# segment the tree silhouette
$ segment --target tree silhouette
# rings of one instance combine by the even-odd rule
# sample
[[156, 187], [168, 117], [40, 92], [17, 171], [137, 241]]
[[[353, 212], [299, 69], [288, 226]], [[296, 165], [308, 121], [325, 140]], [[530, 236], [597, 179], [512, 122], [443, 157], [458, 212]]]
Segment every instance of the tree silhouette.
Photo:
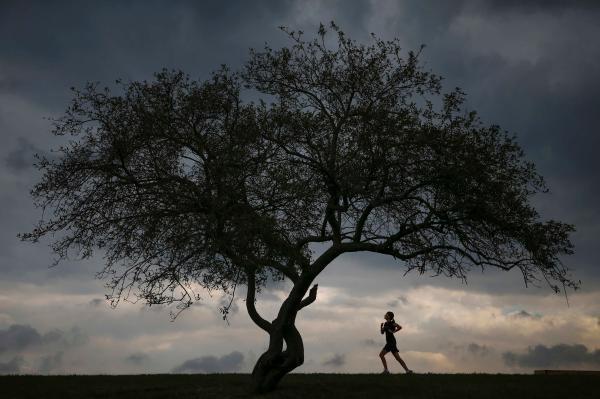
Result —
[[[352, 41], [333, 22], [329, 30], [321, 25], [316, 38], [304, 41], [302, 33], [283, 29], [292, 41], [290, 47], [252, 51], [243, 71], [235, 73], [222, 66], [208, 81], [198, 82], [177, 71], [162, 70], [153, 81], [120, 83], [120, 95], [92, 83], [74, 93], [73, 101], [61, 118], [55, 120], [54, 134], [72, 136], [53, 161], [41, 156], [38, 165], [44, 176], [31, 192], [38, 206], [51, 209], [53, 214], [21, 239], [35, 241], [48, 234], [55, 236], [52, 246], [58, 262], [73, 252], [86, 259], [101, 248], [107, 261], [98, 276], [107, 280], [115, 306], [122, 297], [133, 294], [150, 304], [177, 303], [182, 310], [200, 298], [197, 288], [221, 290], [233, 296], [238, 285], [247, 285], [246, 308], [252, 320], [270, 335], [269, 346], [252, 371], [257, 391], [271, 391], [285, 374], [303, 364], [303, 341], [294, 323], [299, 311], [317, 299], [316, 278], [325, 267], [343, 253], [365, 251], [393, 256], [408, 270], [464, 278], [472, 268], [520, 269], [526, 284], [544, 280], [555, 290], [578, 286], [558, 256], [573, 253], [569, 238], [574, 226], [554, 221], [542, 221], [530, 202], [533, 194], [546, 191], [545, 184], [513, 138], [496, 126], [485, 126], [474, 113], [463, 111], [464, 95], [460, 88], [442, 95], [440, 77], [424, 70], [419, 62], [419, 52], [402, 57], [398, 40], [385, 41], [373, 36], [369, 46]], [[265, 320], [255, 309], [255, 295], [269, 279], [289, 279], [293, 285], [273, 322]], [[244, 89], [257, 91], [273, 102], [243, 102], [240, 95]], [[326, 249], [317, 255], [310, 249], [313, 243], [324, 243]], [[226, 318], [229, 305], [221, 309]]]

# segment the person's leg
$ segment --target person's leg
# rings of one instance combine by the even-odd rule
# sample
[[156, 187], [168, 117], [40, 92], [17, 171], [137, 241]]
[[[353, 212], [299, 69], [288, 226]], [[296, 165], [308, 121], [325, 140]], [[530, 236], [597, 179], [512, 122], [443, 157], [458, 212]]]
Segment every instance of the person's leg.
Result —
[[392, 352], [393, 355], [396, 359], [401, 365], [407, 373], [412, 372], [407, 366], [406, 364], [401, 357], [400, 357], [398, 352]]
[[379, 355], [380, 358], [382, 362], [384, 367], [384, 371], [386, 371], [388, 370], [386, 361], [385, 356], [385, 355], [387, 352], [383, 349], [382, 349]]

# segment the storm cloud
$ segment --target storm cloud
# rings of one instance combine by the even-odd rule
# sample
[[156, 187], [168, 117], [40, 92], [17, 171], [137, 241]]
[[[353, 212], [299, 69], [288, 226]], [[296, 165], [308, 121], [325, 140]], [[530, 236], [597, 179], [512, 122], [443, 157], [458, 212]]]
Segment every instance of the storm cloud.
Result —
[[518, 310], [516, 311], [510, 312], [509, 311], [508, 316], [515, 318], [527, 318], [538, 319], [542, 316], [535, 314], [533, 314], [524, 310]]
[[335, 353], [330, 357], [324, 360], [322, 363], [325, 366], [330, 366], [335, 368], [343, 366], [346, 362], [346, 358], [344, 354]]
[[399, 296], [399, 297], [391, 301], [386, 304], [388, 307], [393, 308], [400, 306], [405, 306], [409, 304], [408, 299], [404, 296]]
[[196, 373], [201, 372], [210, 373], [231, 372], [238, 371], [242, 366], [244, 359], [244, 355], [237, 351], [235, 351], [221, 357], [207, 356], [186, 360], [180, 365], [173, 368], [171, 372], [178, 373]]
[[481, 345], [476, 343], [469, 343], [466, 348], [468, 352], [469, 353], [476, 356], [485, 356], [489, 355], [492, 351], [492, 349], [485, 345]]
[[28, 325], [20, 325], [16, 324], [11, 326], [5, 330], [0, 330], [0, 353], [10, 351], [19, 351], [29, 347], [41, 344], [42, 340], [42, 337], [37, 330]]
[[[575, 255], [563, 260], [583, 282], [581, 291], [569, 297], [571, 307], [545, 287], [525, 289], [518, 271], [471, 273], [468, 286], [459, 281], [411, 274], [403, 277], [403, 263], [384, 256], [368, 254], [344, 255], [319, 275], [319, 298], [297, 316], [309, 360], [301, 372], [338, 371], [372, 372], [381, 366], [376, 354], [384, 341], [377, 328], [385, 311], [393, 310], [403, 329], [398, 335], [399, 347], [410, 366], [424, 371], [457, 372], [514, 372], [514, 367], [559, 367], [587, 363], [594, 367], [600, 342], [599, 292], [600, 276], [596, 252], [600, 243], [599, 172], [600, 124], [600, 41], [600, 1], [571, 1], [463, 0], [443, 2], [385, 0], [369, 1], [270, 1], [140, 2], [0, 2], [0, 221], [0, 373], [57, 372], [100, 373], [249, 371], [252, 361], [241, 352], [261, 350], [266, 338], [247, 317], [244, 307], [234, 302], [228, 327], [217, 310], [224, 304], [219, 294], [190, 308], [171, 324], [167, 310], [123, 303], [117, 310], [103, 305], [105, 290], [93, 277], [103, 266], [101, 255], [85, 262], [74, 261], [49, 269], [52, 257], [45, 241], [37, 245], [19, 242], [15, 234], [31, 230], [43, 213], [32, 206], [29, 190], [40, 178], [32, 165], [34, 152], [47, 152], [63, 143], [51, 135], [51, 118], [60, 116], [72, 97], [71, 86], [80, 88], [89, 81], [111, 86], [115, 79], [134, 80], [152, 79], [152, 73], [164, 68], [181, 69], [195, 79], [206, 79], [221, 63], [239, 71], [251, 47], [260, 49], [267, 41], [274, 49], [291, 43], [277, 28], [281, 24], [313, 36], [320, 24], [333, 20], [352, 38], [366, 45], [372, 32], [385, 39], [397, 37], [406, 52], [427, 45], [420, 56], [425, 69], [444, 76], [444, 91], [458, 86], [466, 91], [468, 107], [478, 111], [485, 123], [496, 123], [514, 135], [550, 186], [550, 193], [534, 198], [541, 216], [575, 224]], [[257, 307], [273, 319], [289, 285], [258, 294]], [[225, 356], [201, 356], [207, 353], [221, 353]], [[82, 328], [69, 329], [73, 322]]]
[[16, 172], [20, 172], [33, 167], [34, 160], [34, 154], [40, 153], [40, 150], [35, 147], [28, 139], [21, 137], [17, 138], [17, 147], [7, 154], [5, 161], [5, 165], [11, 170]]
[[44, 334], [40, 334], [36, 329], [28, 325], [24, 325], [14, 324], [4, 330], [0, 330], [0, 354], [3, 352], [17, 352], [34, 347], [55, 345], [65, 347], [79, 346], [87, 342], [88, 338], [86, 334], [82, 332], [80, 328], [74, 327], [65, 332], [59, 329], [52, 330]]
[[137, 365], [141, 365], [146, 362], [150, 359], [149, 355], [139, 352], [135, 352], [137, 353], [133, 353], [128, 356], [127, 356], [125, 360], [130, 363]]
[[538, 345], [527, 348], [526, 352], [521, 354], [512, 352], [507, 352], [503, 353], [503, 358], [506, 364], [512, 367], [516, 366], [525, 368], [542, 367], [559, 367], [583, 365], [592, 365], [596, 367], [600, 366], [600, 349], [592, 350], [581, 344], [559, 344], [549, 347], [542, 345]]

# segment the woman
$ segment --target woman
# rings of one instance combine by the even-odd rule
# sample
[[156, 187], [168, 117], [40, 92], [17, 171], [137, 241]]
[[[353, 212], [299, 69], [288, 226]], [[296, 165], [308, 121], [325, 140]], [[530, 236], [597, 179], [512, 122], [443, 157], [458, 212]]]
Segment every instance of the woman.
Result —
[[413, 371], [409, 369], [403, 359], [399, 355], [399, 350], [397, 349], [396, 340], [393, 334], [403, 328], [395, 322], [393, 312], [389, 311], [384, 316], [385, 322], [380, 325], [381, 334], [386, 334], [386, 343], [379, 355], [384, 367], [382, 374], [388, 374], [390, 373], [387, 367], [387, 363], [384, 356], [390, 351], [396, 359], [402, 366], [407, 374], [413, 373]]

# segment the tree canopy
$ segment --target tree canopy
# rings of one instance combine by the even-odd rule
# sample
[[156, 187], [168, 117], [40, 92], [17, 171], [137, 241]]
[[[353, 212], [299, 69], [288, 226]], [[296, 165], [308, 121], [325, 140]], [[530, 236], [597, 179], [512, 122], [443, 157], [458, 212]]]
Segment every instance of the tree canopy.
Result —
[[[442, 78], [424, 69], [420, 61], [421, 51], [402, 53], [398, 40], [385, 41], [374, 36], [368, 46], [350, 39], [334, 24], [321, 28], [313, 40], [304, 40], [302, 33], [283, 29], [292, 41], [288, 48], [253, 50], [242, 70], [234, 73], [224, 66], [205, 81], [194, 81], [181, 71], [161, 70], [152, 81], [117, 82], [117, 92], [94, 83], [74, 91], [74, 98], [63, 116], [55, 120], [54, 134], [71, 136], [69, 143], [59, 148], [57, 159], [40, 158], [38, 166], [44, 176], [31, 192], [38, 206], [53, 210], [33, 231], [22, 235], [22, 239], [36, 241], [44, 235], [59, 233], [52, 245], [60, 261], [72, 251], [87, 259], [97, 249], [103, 250], [107, 261], [99, 276], [107, 279], [113, 301], [131, 292], [150, 304], [178, 302], [182, 309], [200, 298], [199, 288], [233, 293], [238, 284], [248, 285], [247, 307], [252, 319], [272, 336], [281, 324], [292, 330], [296, 312], [316, 299], [316, 286], [305, 300], [301, 299], [317, 276], [332, 260], [344, 253], [364, 251], [393, 256], [407, 270], [464, 278], [472, 268], [520, 269], [525, 283], [545, 281], [557, 292], [563, 287], [578, 288], [560, 257], [574, 252], [569, 238], [573, 225], [542, 219], [531, 203], [532, 195], [548, 190], [533, 164], [526, 159], [515, 138], [497, 126], [484, 124], [475, 112], [464, 110], [465, 95], [459, 88], [442, 93]], [[268, 323], [254, 309], [255, 293], [270, 278], [291, 280], [293, 287], [276, 320]], [[242, 101], [243, 93], [249, 89], [264, 97], [257, 102]], [[313, 242], [327, 245], [317, 257], [311, 250]]]

